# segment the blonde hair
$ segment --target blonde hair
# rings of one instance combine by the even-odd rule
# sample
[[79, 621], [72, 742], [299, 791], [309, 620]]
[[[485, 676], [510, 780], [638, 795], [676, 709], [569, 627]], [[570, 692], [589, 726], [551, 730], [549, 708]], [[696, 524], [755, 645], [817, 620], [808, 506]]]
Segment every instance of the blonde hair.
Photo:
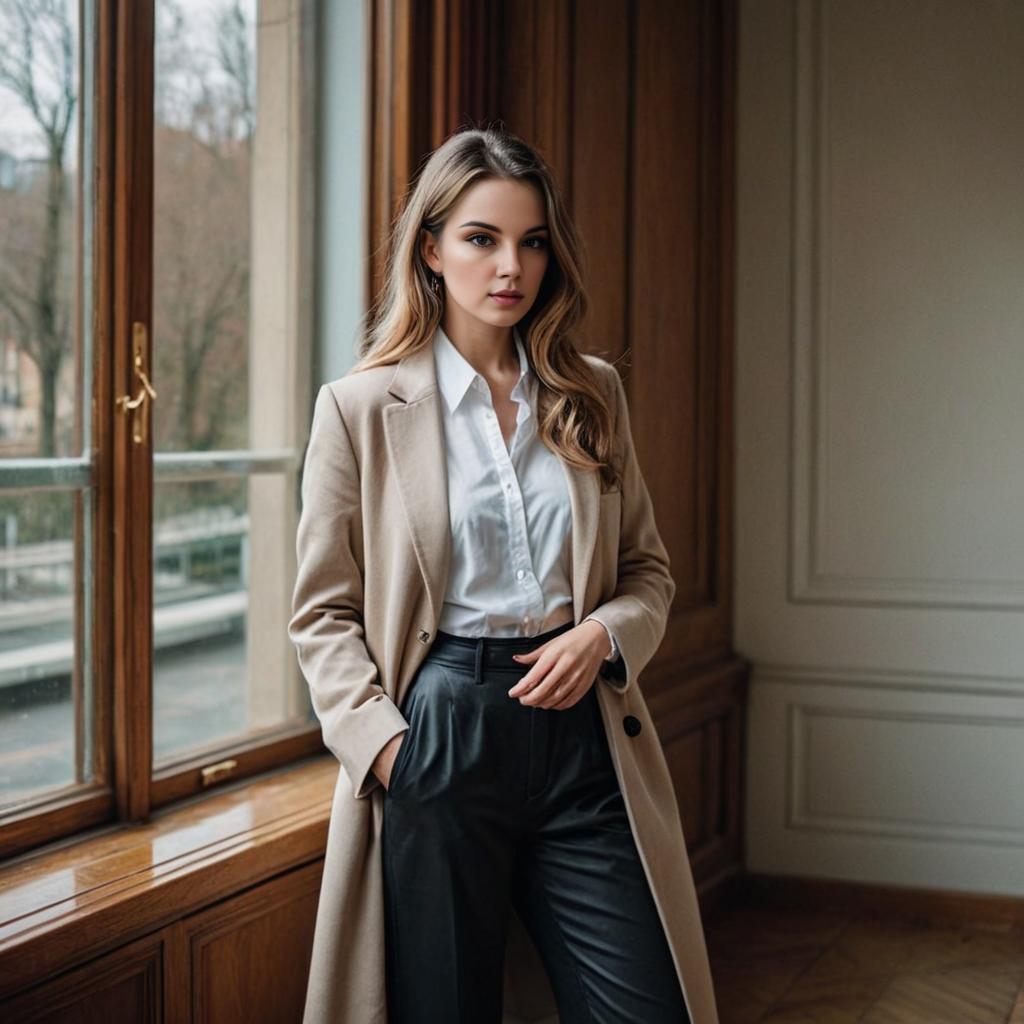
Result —
[[516, 325], [538, 382], [537, 432], [543, 443], [569, 463], [582, 469], [599, 469], [606, 489], [621, 484], [620, 467], [613, 465], [613, 416], [596, 373], [577, 348], [573, 334], [588, 309], [581, 268], [582, 247], [554, 176], [539, 154], [520, 138], [498, 127], [460, 129], [436, 149], [425, 163], [392, 227], [382, 292], [364, 318], [354, 372], [393, 363], [431, 343], [442, 318], [444, 299], [430, 288], [433, 272], [422, 256], [419, 233], [425, 228], [439, 239], [449, 215], [468, 189], [479, 181], [496, 178], [530, 183], [540, 191], [546, 210], [550, 243], [548, 265], [535, 304]]

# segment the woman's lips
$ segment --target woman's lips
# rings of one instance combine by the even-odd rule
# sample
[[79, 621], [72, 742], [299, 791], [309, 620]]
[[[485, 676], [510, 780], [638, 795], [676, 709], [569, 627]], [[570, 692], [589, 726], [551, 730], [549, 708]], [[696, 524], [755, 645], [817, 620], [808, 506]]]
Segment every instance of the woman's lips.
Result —
[[505, 306], [511, 306], [516, 304], [522, 300], [522, 295], [504, 295], [491, 293], [490, 297], [500, 305]]

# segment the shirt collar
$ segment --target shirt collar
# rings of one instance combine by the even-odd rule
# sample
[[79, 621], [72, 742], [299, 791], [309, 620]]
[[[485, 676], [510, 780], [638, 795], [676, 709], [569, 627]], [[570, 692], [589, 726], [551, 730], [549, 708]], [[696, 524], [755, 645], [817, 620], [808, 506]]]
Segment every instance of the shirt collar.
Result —
[[[434, 338], [434, 353], [438, 384], [450, 412], [454, 412], [471, 386], [478, 381], [477, 388], [487, 388], [487, 383], [457, 349], [439, 325]], [[527, 356], [517, 328], [513, 326], [513, 336], [518, 356], [520, 369], [518, 380], [511, 393], [511, 397], [516, 398], [520, 395], [525, 398], [526, 377], [529, 367]]]

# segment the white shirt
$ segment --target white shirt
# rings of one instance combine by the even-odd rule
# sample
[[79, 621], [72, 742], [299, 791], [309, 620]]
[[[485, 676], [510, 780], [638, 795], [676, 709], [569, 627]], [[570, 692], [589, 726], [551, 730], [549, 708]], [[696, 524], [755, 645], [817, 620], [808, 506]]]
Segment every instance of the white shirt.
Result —
[[[500, 637], [537, 635], [573, 620], [571, 573], [571, 501], [563, 462], [540, 441], [535, 428], [538, 383], [531, 369], [517, 328], [512, 329], [521, 371], [509, 397], [517, 403], [516, 428], [507, 447], [495, 412], [488, 383], [466, 360], [439, 326], [433, 347], [444, 425], [452, 549], [451, 565], [438, 628], [453, 635]], [[614, 638], [608, 630], [613, 649], [608, 661], [618, 656]]]

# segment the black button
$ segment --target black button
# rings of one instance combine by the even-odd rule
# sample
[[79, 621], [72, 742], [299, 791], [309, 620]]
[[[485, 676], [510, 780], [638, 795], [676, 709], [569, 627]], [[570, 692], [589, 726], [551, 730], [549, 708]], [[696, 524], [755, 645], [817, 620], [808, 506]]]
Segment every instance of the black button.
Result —
[[626, 733], [630, 736], [636, 736], [641, 730], [641, 722], [634, 715], [626, 715], [623, 720], [623, 725]]

